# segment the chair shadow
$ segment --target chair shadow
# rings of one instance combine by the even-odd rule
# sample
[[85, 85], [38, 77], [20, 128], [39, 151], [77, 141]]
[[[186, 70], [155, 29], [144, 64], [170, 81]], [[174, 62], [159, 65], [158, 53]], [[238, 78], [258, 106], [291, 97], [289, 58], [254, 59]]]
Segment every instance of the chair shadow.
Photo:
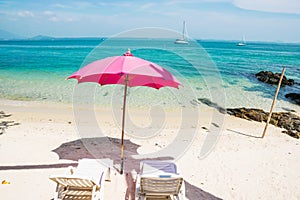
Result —
[[[120, 161], [120, 148], [121, 140], [116, 138], [104, 137], [100, 137], [98, 138], [84, 138], [70, 142], [64, 143], [57, 148], [52, 151], [58, 154], [60, 159], [67, 159], [77, 161], [83, 158], [90, 158], [99, 159], [108, 158], [114, 161], [114, 168], [119, 171]], [[131, 173], [134, 169], [139, 174], [140, 163], [143, 159], [134, 159], [132, 155], [138, 155], [137, 149], [141, 146], [134, 143], [129, 140], [124, 140], [125, 152], [124, 169], [124, 173], [126, 178], [126, 182], [128, 187], [126, 191], [125, 200], [135, 200], [135, 178]], [[196, 186], [186, 182], [186, 196], [190, 199], [200, 199], [197, 197], [205, 197], [205, 199], [220, 199], [209, 193], [204, 191]], [[174, 159], [171, 157], [159, 157], [155, 158], [150, 158], [147, 160], [169, 160]]]
[[131, 173], [125, 173], [126, 178], [127, 190], [126, 188], [125, 200], [135, 200], [135, 191], [136, 181], [132, 175]]
[[254, 138], [263, 138], [260, 136], [255, 136], [247, 134], [237, 131], [229, 129], [226, 130], [239, 134], [240, 135], [241, 135]]
[[221, 198], [219, 198], [193, 185], [186, 181], [185, 180], [186, 192], [186, 197], [191, 200], [205, 199], [206, 200], [221, 200]]

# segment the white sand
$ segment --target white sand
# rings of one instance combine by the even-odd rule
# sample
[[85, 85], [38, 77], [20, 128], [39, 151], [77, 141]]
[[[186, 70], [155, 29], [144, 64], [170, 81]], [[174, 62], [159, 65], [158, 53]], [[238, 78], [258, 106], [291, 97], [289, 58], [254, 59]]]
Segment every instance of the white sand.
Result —
[[[181, 130], [188, 132], [194, 130], [196, 135], [192, 143], [188, 142], [189, 146], [182, 155], [176, 157], [175, 161], [186, 182], [187, 194], [187, 199], [288, 199], [300, 199], [300, 177], [299, 173], [300, 165], [300, 141], [282, 133], [280, 129], [270, 125], [267, 133], [264, 139], [260, 139], [265, 123], [252, 122], [217, 113], [217, 117], [212, 117], [215, 110], [206, 106], [198, 106], [201, 116], [198, 120], [198, 124], [193, 124], [193, 119], [183, 120], [178, 118], [178, 110], [169, 110], [165, 117], [164, 128], [160, 130], [152, 122], [150, 116], [138, 110], [132, 112], [132, 120], [147, 130], [159, 130], [150, 138], [145, 139], [136, 137], [134, 128], [128, 127], [129, 133], [124, 137], [130, 140], [132, 147], [131, 152], [136, 151], [142, 155], [159, 151], [176, 141], [176, 134]], [[88, 130], [86, 135], [78, 133], [71, 105], [56, 105], [45, 103], [7, 101], [1, 100], [0, 109], [13, 116], [0, 119], [0, 121], [14, 121], [21, 124], [7, 128], [4, 134], [0, 135], [0, 181], [6, 180], [11, 183], [6, 185], [0, 184], [0, 199], [12, 200], [23, 199], [52, 199], [56, 184], [48, 178], [50, 175], [64, 173], [67, 165], [76, 163], [76, 159], [87, 156], [76, 148], [77, 143], [73, 142], [84, 137], [95, 137], [93, 124], [89, 124], [89, 119], [84, 120], [81, 118], [80, 125]], [[134, 180], [135, 176], [131, 177], [131, 173], [122, 176], [114, 169], [111, 175], [111, 182], [105, 182], [105, 199], [134, 199]], [[104, 135], [113, 138], [120, 138], [120, 129], [116, 124], [120, 116], [112, 116], [109, 108], [102, 109], [98, 108], [96, 112], [98, 123]], [[125, 165], [126, 172], [137, 171], [139, 161], [132, 158], [127, 154], [127, 161]], [[100, 147], [94, 155], [102, 157], [106, 155], [114, 158], [118, 158], [119, 152], [102, 152]], [[63, 143], [71, 145], [60, 155], [52, 150], [58, 149]], [[203, 157], [200, 153], [204, 146], [212, 144], [213, 148]], [[218, 129], [212, 123], [220, 126], [220, 135], [214, 135], [214, 129]], [[99, 148], [98, 142], [102, 141], [95, 141], [94, 148]], [[116, 169], [119, 161], [115, 160]]]

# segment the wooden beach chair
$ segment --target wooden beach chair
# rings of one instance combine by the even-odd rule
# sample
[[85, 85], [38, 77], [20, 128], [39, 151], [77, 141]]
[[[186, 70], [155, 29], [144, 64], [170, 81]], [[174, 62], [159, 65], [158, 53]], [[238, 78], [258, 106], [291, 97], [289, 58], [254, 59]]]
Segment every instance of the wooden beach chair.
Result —
[[177, 173], [177, 168], [175, 163], [164, 161], [142, 161], [140, 164], [140, 172], [137, 177], [136, 186], [136, 200], [157, 199], [172, 199], [181, 200], [185, 199], [185, 184], [183, 179], [181, 175]]
[[52, 180], [57, 183], [57, 184], [54, 196], [54, 200], [72, 199], [91, 200], [104, 200], [104, 184], [105, 180], [110, 181], [110, 169], [114, 163], [109, 159], [87, 159], [85, 158], [78, 161], [78, 166], [75, 168], [69, 167], [66, 174], [62, 175], [56, 175], [48, 177]]

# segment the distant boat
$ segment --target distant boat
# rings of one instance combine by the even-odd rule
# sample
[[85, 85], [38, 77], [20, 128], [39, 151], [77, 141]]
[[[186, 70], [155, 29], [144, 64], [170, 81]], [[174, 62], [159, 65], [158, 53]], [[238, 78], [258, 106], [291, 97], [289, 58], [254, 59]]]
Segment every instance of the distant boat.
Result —
[[244, 35], [242, 41], [236, 44], [238, 46], [246, 46], [246, 42], [245, 37]]
[[189, 42], [185, 39], [186, 29], [186, 25], [184, 20], [183, 25], [183, 27], [182, 38], [178, 39], [175, 39], [177, 40], [173, 43], [178, 44], [189, 44]]

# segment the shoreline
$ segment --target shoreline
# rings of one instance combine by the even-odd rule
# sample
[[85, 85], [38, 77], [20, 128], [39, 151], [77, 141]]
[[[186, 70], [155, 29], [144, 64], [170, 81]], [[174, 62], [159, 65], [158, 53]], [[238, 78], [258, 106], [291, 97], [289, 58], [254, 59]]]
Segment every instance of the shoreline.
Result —
[[[210, 199], [280, 199], [287, 198], [296, 199], [300, 198], [300, 192], [296, 189], [300, 182], [298, 171], [300, 166], [299, 149], [300, 141], [281, 133], [282, 129], [270, 125], [264, 139], [259, 138], [264, 128], [264, 123], [249, 121], [226, 115], [221, 114], [215, 109], [205, 105], [201, 105], [186, 112], [200, 111], [190, 115], [199, 114], [196, 127], [191, 125], [194, 121], [190, 118], [178, 120], [178, 116], [182, 116], [178, 110], [167, 110], [163, 118], [165, 123], [152, 122], [157, 116], [148, 110], [136, 110], [128, 112], [129, 119], [135, 123], [127, 123], [126, 129], [128, 133], [125, 137], [129, 148], [126, 152], [127, 160], [124, 167], [129, 170], [134, 169], [133, 175], [139, 171], [137, 167], [139, 160], [133, 154], [146, 155], [162, 150], [172, 144], [180, 130], [187, 134], [191, 130], [196, 133], [183, 153], [178, 156], [175, 161], [186, 182], [188, 199], [197, 199], [201, 198]], [[0, 185], [1, 194], [4, 199], [51, 199], [55, 190], [55, 184], [48, 179], [49, 175], [65, 173], [66, 165], [74, 165], [79, 157], [92, 156], [81, 152], [78, 145], [83, 144], [88, 148], [91, 141], [87, 139], [84, 143], [77, 143], [85, 138], [95, 138], [99, 133], [93, 124], [89, 123], [90, 119], [75, 119], [90, 132], [85, 135], [79, 134], [71, 105], [31, 102], [20, 102], [5, 100], [0, 100], [0, 110], [12, 115], [0, 120], [12, 120], [21, 124], [14, 126], [8, 127], [0, 137], [0, 149], [1, 155], [0, 174], [1, 181], [6, 180], [11, 183], [7, 185]], [[112, 175], [112, 181], [105, 184], [106, 191], [105, 195], [108, 200], [113, 196], [119, 199], [131, 198], [134, 192], [134, 175], [130, 181], [116, 171], [118, 167], [119, 146], [113, 154], [105, 154], [112, 156], [115, 166]], [[96, 117], [104, 137], [120, 139], [119, 118], [119, 113], [111, 114], [112, 108], [97, 108]], [[146, 138], [137, 137], [134, 133], [142, 130], [148, 131], [154, 134]], [[214, 147], [203, 157], [199, 158], [200, 152], [204, 149], [204, 144], [209, 144]], [[101, 147], [95, 145], [96, 150], [94, 156], [105, 156]], [[57, 152], [64, 145], [67, 151]], [[102, 141], [94, 140], [96, 144]], [[215, 128], [220, 132], [214, 132]]]

